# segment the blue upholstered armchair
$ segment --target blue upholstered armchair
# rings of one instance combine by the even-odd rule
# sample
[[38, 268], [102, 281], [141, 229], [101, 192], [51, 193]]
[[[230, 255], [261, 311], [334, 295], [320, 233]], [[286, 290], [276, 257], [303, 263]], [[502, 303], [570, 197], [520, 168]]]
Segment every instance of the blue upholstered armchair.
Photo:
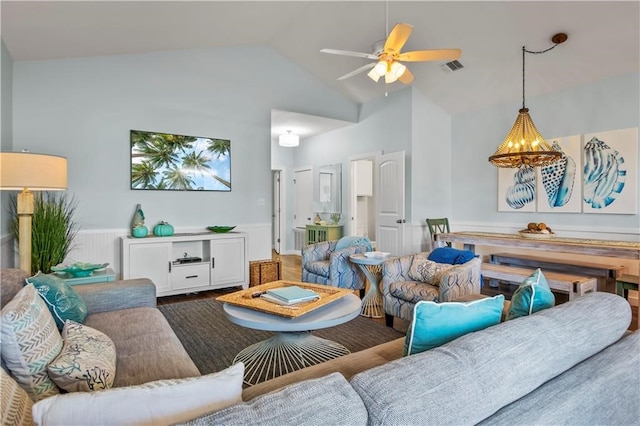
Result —
[[355, 290], [365, 288], [365, 276], [358, 267], [348, 259], [351, 254], [367, 252], [372, 250], [370, 240], [360, 237], [344, 237], [337, 241], [328, 241], [308, 245], [302, 249], [302, 281], [305, 282], [330, 285], [336, 287], [345, 288]]
[[462, 264], [455, 265], [438, 263], [428, 260], [429, 252], [425, 252], [393, 258], [384, 262], [382, 266], [382, 285], [383, 303], [387, 325], [391, 325], [394, 316], [408, 321], [412, 319], [413, 308], [418, 301], [425, 300], [439, 302], [449, 302], [481, 292], [481, 259], [475, 257]]

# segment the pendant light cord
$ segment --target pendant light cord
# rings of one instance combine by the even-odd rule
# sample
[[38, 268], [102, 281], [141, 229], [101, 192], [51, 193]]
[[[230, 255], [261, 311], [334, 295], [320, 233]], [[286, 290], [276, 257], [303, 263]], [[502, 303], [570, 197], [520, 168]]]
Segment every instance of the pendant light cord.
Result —
[[564, 40], [560, 42], [555, 42], [552, 46], [544, 50], [538, 51], [531, 51], [526, 49], [524, 45], [522, 48], [522, 96], [523, 100], [522, 105], [522, 109], [525, 109], [525, 57], [525, 53], [536, 54], [542, 54], [547, 52], [557, 47], [560, 43], [564, 42]]

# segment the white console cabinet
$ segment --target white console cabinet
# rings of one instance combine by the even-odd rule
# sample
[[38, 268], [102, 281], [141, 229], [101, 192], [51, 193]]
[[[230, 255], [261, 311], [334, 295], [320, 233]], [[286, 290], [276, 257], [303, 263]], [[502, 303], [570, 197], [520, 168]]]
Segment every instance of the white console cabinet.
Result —
[[[155, 283], [158, 297], [199, 291], [238, 286], [248, 289], [249, 279], [249, 264], [247, 259], [248, 237], [246, 233], [238, 232], [231, 232], [223, 234], [205, 233], [193, 233], [175, 234], [169, 237], [159, 237], [151, 236], [143, 238], [121, 237], [121, 259], [123, 279], [148, 278]], [[184, 262], [190, 258], [200, 258], [196, 261]]]

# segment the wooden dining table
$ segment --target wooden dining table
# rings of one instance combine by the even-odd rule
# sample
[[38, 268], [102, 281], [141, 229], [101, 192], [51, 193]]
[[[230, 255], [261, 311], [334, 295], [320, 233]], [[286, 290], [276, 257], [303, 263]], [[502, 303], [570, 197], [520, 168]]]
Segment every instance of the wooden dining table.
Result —
[[510, 247], [552, 252], [560, 252], [576, 254], [640, 260], [640, 242], [559, 237], [555, 236], [547, 238], [527, 238], [516, 233], [512, 234], [484, 232], [463, 231], [459, 232], [436, 234], [437, 241], [456, 243], [462, 243], [465, 249], [475, 252], [475, 246], [487, 246]]

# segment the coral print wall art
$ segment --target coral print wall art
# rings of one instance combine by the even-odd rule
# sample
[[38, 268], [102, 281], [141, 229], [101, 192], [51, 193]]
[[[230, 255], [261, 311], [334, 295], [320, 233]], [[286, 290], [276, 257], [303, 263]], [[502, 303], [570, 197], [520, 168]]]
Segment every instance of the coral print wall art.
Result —
[[582, 207], [581, 154], [581, 135], [560, 138], [546, 138], [553, 148], [561, 152], [562, 156], [559, 160], [547, 166], [537, 168], [537, 212], [561, 212], [580, 213]]
[[638, 197], [638, 128], [631, 128], [584, 135], [583, 156], [583, 213], [632, 214], [637, 213]]
[[230, 152], [230, 140], [162, 133], [136, 130], [131, 130], [130, 135], [131, 161], [131, 189], [138, 190], [208, 191], [231, 191]]
[[529, 166], [523, 166], [517, 169], [507, 168], [498, 168], [498, 211], [521, 212], [534, 212], [536, 207], [535, 198], [536, 200], [536, 173], [535, 169]]

